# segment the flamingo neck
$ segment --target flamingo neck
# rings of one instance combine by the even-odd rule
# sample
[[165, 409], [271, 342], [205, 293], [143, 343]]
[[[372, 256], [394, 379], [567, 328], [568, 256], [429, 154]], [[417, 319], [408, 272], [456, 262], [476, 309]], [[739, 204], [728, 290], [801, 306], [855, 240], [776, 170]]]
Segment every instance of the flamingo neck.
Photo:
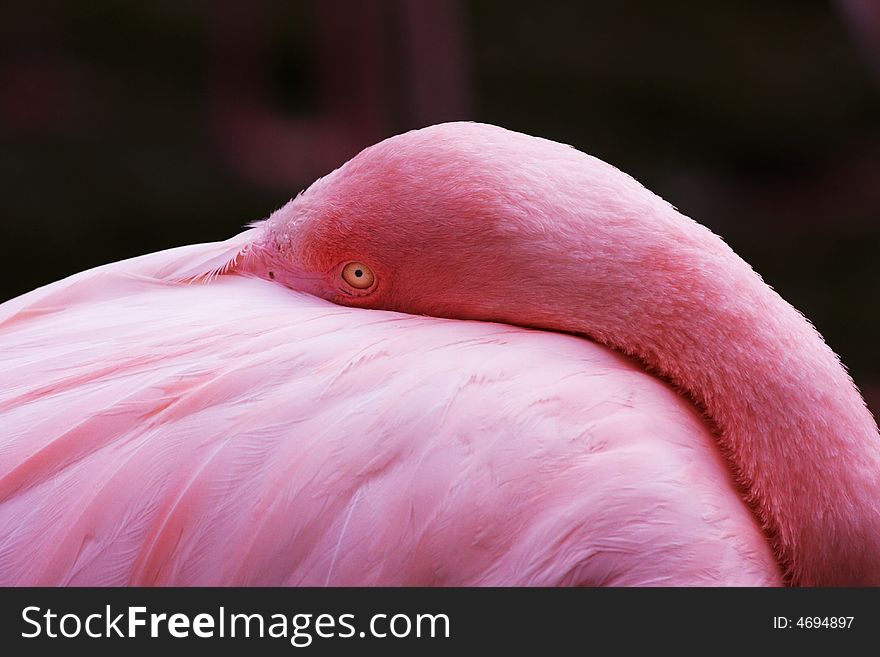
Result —
[[[627, 264], [638, 273], [638, 282], [619, 289], [610, 302], [597, 302], [595, 294], [585, 296], [580, 315], [566, 321], [564, 328], [586, 334], [635, 357], [679, 387], [702, 408], [714, 426], [720, 446], [775, 549], [779, 562], [790, 582], [801, 585], [833, 585], [880, 584], [880, 443], [875, 422], [854, 384], [835, 355], [808, 321], [760, 279], [727, 245], [705, 228], [686, 220], [681, 233], [630, 252]], [[626, 275], [609, 262], [609, 287]]]

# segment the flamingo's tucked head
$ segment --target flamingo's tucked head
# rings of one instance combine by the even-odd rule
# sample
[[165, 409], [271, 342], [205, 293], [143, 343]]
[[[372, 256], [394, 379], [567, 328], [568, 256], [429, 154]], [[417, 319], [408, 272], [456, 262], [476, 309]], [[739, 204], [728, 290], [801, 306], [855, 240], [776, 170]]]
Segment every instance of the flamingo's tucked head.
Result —
[[[445, 317], [487, 319], [572, 331], [565, 319], [572, 293], [592, 299], [595, 314], [605, 314], [607, 302], [633, 283], [627, 264], [637, 267], [638, 261], [657, 253], [656, 242], [665, 229], [646, 220], [670, 207], [627, 175], [608, 165], [565, 145], [482, 124], [449, 123], [403, 134], [373, 146], [315, 184], [277, 212], [267, 221], [263, 247], [272, 279], [341, 304]], [[647, 226], [653, 237], [642, 236]]]

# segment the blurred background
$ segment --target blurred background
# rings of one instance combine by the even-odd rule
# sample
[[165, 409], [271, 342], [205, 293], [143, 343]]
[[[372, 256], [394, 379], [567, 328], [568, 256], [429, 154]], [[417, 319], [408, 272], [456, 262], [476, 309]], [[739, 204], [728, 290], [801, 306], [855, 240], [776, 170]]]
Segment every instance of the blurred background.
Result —
[[616, 165], [725, 238], [772, 285], [815, 323], [845, 362], [876, 413], [880, 410], [880, 3], [875, 0], [669, 1], [563, 2], [416, 0], [213, 1], [203, 3], [33, 0], [27, 3], [3, 3], [0, 17], [0, 221], [3, 249], [0, 301], [87, 267], [171, 246], [227, 238], [249, 221], [265, 217], [310, 183], [369, 144], [405, 130], [451, 119], [475, 119], [566, 142]]

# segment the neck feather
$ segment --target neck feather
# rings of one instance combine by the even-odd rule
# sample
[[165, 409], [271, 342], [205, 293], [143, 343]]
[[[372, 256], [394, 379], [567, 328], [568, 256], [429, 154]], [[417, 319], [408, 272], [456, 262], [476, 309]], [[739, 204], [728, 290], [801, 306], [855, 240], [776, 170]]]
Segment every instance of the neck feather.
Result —
[[702, 408], [716, 430], [719, 444], [744, 491], [746, 500], [759, 518], [791, 583], [803, 585], [835, 585], [880, 584], [880, 444], [876, 423], [840, 361], [809, 322], [760, 279], [758, 275], [712, 232], [680, 216], [670, 222], [661, 240], [645, 240], [606, 268], [609, 287], [619, 286], [611, 304], [585, 293], [580, 313], [570, 317], [562, 328], [584, 333], [637, 358], [678, 387]]

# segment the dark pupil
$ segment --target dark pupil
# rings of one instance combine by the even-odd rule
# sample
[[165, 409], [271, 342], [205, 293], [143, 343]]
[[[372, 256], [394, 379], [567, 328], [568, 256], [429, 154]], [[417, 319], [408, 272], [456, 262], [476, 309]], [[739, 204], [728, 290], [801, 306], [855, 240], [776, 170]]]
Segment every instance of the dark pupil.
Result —
[[362, 270], [360, 269], [358, 269], [354, 271], [356, 277], [361, 277], [363, 274]]

